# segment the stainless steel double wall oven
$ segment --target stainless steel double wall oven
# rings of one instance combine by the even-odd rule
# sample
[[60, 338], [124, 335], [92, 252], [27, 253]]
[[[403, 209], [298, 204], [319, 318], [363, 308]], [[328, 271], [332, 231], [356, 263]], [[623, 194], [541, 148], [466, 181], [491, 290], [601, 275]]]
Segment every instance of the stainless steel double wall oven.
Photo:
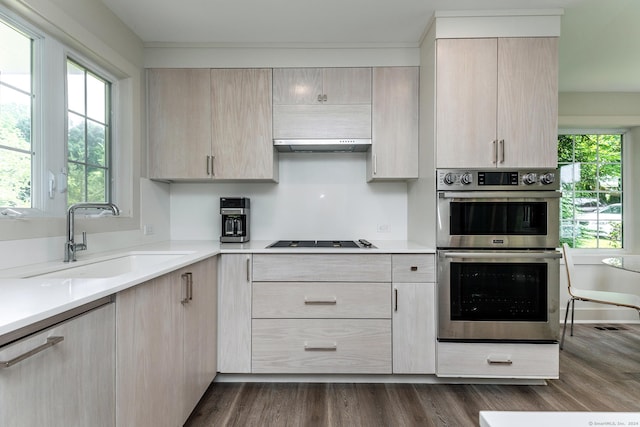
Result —
[[437, 194], [438, 300], [439, 304], [438, 339], [442, 341], [463, 341], [556, 342], [558, 337], [559, 323], [559, 251], [559, 206], [560, 194], [556, 170], [514, 170], [491, 169], [487, 170], [437, 170]]

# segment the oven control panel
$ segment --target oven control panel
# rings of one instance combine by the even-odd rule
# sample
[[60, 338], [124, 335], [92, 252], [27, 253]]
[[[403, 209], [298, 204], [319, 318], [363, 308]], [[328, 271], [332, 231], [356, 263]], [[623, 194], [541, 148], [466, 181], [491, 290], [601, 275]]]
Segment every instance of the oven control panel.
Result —
[[458, 190], [462, 191], [503, 190], [515, 190], [519, 191], [526, 190], [559, 190], [558, 169], [552, 169], [500, 170], [496, 169], [471, 170], [456, 169], [437, 169], [437, 190]]

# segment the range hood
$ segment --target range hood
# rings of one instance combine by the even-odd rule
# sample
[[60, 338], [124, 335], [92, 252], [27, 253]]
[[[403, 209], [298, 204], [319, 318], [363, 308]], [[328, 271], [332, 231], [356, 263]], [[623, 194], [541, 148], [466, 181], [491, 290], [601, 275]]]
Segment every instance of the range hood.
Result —
[[371, 139], [274, 139], [274, 147], [281, 152], [366, 152], [371, 146]]

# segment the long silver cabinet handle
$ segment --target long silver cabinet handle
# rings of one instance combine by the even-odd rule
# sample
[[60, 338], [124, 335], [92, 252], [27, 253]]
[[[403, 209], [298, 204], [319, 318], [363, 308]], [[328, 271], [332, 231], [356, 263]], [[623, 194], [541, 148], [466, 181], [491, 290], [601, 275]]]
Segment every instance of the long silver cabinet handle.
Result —
[[215, 173], [215, 160], [216, 156], [211, 156], [211, 175], [213, 176], [217, 175]]
[[252, 259], [248, 258], [246, 260], [246, 280], [247, 282], [251, 282], [251, 271], [250, 273], [251, 260]]
[[508, 357], [504, 358], [494, 358], [490, 355], [487, 359], [487, 363], [491, 365], [512, 365], [513, 361], [509, 358]]
[[315, 298], [305, 297], [304, 304], [307, 305], [336, 305], [337, 303], [337, 298], [335, 297], [331, 297], [321, 298], [323, 297]]
[[505, 159], [505, 140], [503, 139], [499, 141], [501, 157], [499, 162], [502, 163], [504, 163]]
[[206, 170], [207, 176], [211, 175], [211, 157], [212, 156], [208, 155], [206, 157]]
[[55, 345], [64, 340], [64, 336], [51, 336], [53, 337], [48, 337], [45, 343], [29, 351], [10, 360], [6, 361], [0, 361], [0, 368], [8, 368], [22, 361]]
[[181, 275], [181, 277], [185, 284], [185, 296], [181, 301], [182, 305], [190, 302], [193, 298], [193, 286], [192, 273], [188, 272]]
[[495, 164], [497, 163], [498, 159], [498, 148], [497, 146], [498, 142], [497, 140], [493, 140], [493, 154], [492, 163]]
[[311, 344], [305, 341], [304, 346], [304, 350], [307, 351], [337, 351], [337, 343], [335, 342], [328, 344]]
[[397, 312], [398, 310], [398, 288], [394, 288], [394, 300], [395, 298], [394, 305], [394, 311]]

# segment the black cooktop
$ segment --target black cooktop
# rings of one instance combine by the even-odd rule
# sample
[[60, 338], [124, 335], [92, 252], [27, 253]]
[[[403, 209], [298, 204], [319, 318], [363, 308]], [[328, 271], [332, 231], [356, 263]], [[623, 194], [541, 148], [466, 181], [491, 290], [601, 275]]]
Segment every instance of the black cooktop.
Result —
[[353, 241], [325, 240], [282, 240], [278, 241], [266, 247], [268, 248], [363, 248], [363, 247], [367, 248], [372, 246], [370, 243], [363, 239], [358, 242]]

